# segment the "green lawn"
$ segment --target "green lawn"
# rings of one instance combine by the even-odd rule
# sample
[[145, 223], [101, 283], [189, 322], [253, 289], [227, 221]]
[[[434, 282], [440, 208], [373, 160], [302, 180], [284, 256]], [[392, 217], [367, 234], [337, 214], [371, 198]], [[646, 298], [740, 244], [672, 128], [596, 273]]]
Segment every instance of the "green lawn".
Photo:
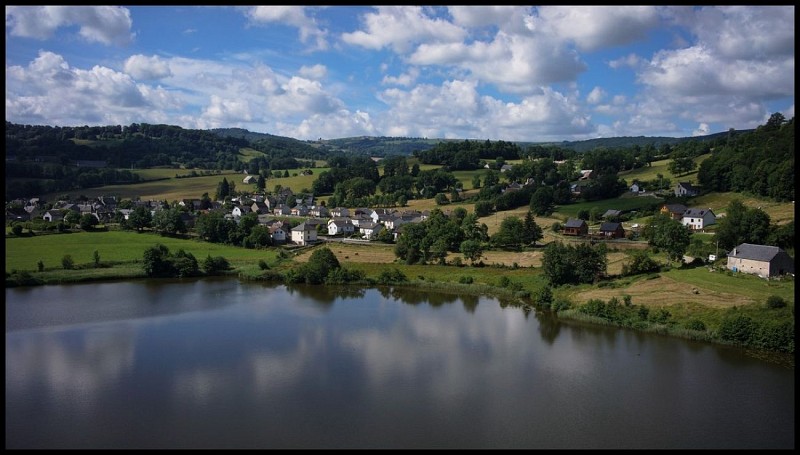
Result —
[[172, 252], [182, 249], [193, 254], [200, 262], [208, 256], [222, 256], [229, 260], [233, 266], [256, 262], [261, 258], [269, 262], [275, 259], [276, 250], [253, 250], [199, 241], [164, 237], [151, 233], [138, 233], [127, 231], [110, 231], [106, 232], [82, 232], [63, 234], [38, 235], [33, 237], [7, 238], [5, 242], [6, 250], [5, 266], [7, 271], [14, 269], [32, 271], [37, 270], [37, 261], [42, 260], [46, 269], [61, 268], [61, 259], [67, 254], [71, 255], [76, 265], [94, 263], [93, 254], [95, 250], [99, 253], [101, 262], [126, 262], [142, 260], [144, 250], [158, 243], [164, 244]]
[[557, 206], [556, 211], [553, 215], [554, 217], [566, 219], [570, 217], [577, 217], [578, 212], [582, 210], [586, 210], [590, 211], [596, 207], [603, 213], [609, 209], [625, 211], [625, 212], [635, 210], [646, 209], [652, 206], [659, 206], [663, 203], [663, 199], [654, 197], [644, 196], [638, 196], [626, 193], [622, 197], [611, 199], [587, 202], [581, 202], [572, 204]]

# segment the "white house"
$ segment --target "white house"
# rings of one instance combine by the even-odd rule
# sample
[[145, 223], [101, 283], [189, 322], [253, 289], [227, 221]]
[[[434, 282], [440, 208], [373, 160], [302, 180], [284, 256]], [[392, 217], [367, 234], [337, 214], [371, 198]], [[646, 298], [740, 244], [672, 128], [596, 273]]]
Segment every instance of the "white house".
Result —
[[711, 209], [687, 208], [683, 214], [681, 220], [682, 224], [693, 230], [703, 230], [706, 226], [711, 225], [716, 223], [716, 217]]
[[269, 229], [272, 239], [274, 243], [286, 243], [286, 232], [282, 229], [280, 225], [273, 224]]
[[248, 214], [252, 212], [252, 210], [250, 206], [234, 206], [231, 213], [234, 217], [238, 218]]
[[359, 230], [361, 234], [363, 234], [364, 238], [371, 240], [376, 238], [379, 232], [383, 229], [383, 225], [377, 223], [369, 222], [364, 222], [359, 225]]
[[347, 236], [352, 235], [355, 231], [355, 227], [351, 220], [344, 218], [335, 218], [328, 220], [327, 225], [328, 234], [333, 236], [338, 235], [342, 235]]
[[301, 223], [301, 224], [291, 229], [291, 238], [292, 242], [301, 245], [306, 245], [317, 241], [317, 233], [316, 228], [309, 225], [305, 223]]
[[246, 184], [253, 184], [257, 183], [257, 178], [254, 176], [247, 176], [243, 179], [243, 183]]

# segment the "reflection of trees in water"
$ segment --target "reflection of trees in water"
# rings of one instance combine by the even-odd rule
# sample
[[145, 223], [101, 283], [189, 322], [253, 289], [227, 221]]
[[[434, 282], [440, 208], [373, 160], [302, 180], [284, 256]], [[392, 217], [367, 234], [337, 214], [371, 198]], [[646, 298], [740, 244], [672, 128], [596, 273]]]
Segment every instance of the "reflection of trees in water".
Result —
[[556, 314], [550, 311], [538, 311], [534, 312], [537, 322], [538, 320], [539, 331], [542, 338], [547, 344], [552, 345], [554, 341], [559, 335], [561, 324]]
[[446, 304], [453, 303], [464, 297], [457, 294], [452, 294], [435, 290], [427, 291], [414, 289], [403, 287], [391, 287], [391, 294], [392, 297], [404, 303], [415, 305], [423, 303], [427, 303], [435, 308]]
[[357, 299], [364, 298], [366, 292], [365, 288], [354, 286], [324, 285], [287, 285], [286, 288], [291, 296], [296, 292], [301, 297], [312, 299], [314, 302], [328, 305], [332, 304], [338, 299]]

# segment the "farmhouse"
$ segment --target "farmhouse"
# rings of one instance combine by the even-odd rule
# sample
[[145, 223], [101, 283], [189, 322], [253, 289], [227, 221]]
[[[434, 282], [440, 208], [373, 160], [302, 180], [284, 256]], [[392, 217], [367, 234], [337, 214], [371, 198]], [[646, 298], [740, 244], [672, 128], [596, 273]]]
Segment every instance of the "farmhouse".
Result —
[[253, 184], [257, 183], [257, 178], [254, 176], [247, 176], [243, 179], [243, 183], [248, 184]]
[[301, 245], [306, 245], [317, 241], [317, 233], [316, 228], [304, 222], [297, 226], [291, 229], [291, 238], [292, 242]]
[[605, 222], [600, 225], [599, 233], [606, 238], [612, 239], [617, 238], [624, 238], [625, 232], [622, 223], [616, 222]]
[[580, 219], [569, 218], [564, 226], [564, 230], [563, 234], [573, 236], [584, 236], [588, 234], [588, 226], [584, 220]]
[[728, 255], [726, 268], [735, 272], [754, 274], [764, 278], [781, 275], [789, 273], [794, 274], [794, 260], [783, 250], [774, 246], [770, 246], [742, 243], [733, 249]]
[[327, 225], [328, 234], [332, 236], [341, 235], [349, 236], [353, 234], [355, 230], [355, 227], [350, 219], [346, 218], [340, 218], [339, 217], [328, 220]]
[[688, 182], [679, 182], [676, 187], [674, 192], [675, 196], [695, 196], [700, 192]]
[[708, 226], [716, 223], [716, 217], [711, 209], [688, 208], [683, 214], [681, 220], [682, 224], [693, 230], [701, 230]]
[[683, 218], [683, 214], [686, 212], [687, 208], [685, 205], [679, 204], [666, 204], [660, 208], [660, 213], [669, 216], [673, 219], [679, 221]]

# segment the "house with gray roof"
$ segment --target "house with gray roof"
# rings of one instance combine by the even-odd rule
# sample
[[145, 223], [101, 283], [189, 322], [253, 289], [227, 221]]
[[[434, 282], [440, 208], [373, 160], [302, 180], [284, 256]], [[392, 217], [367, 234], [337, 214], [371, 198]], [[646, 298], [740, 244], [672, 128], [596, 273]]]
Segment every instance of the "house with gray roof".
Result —
[[700, 191], [688, 182], [678, 182], [674, 191], [675, 196], [696, 196]]
[[292, 242], [301, 245], [306, 245], [317, 241], [317, 232], [316, 227], [304, 222], [297, 226], [291, 229], [291, 238]]
[[563, 225], [563, 234], [573, 236], [583, 236], [588, 235], [588, 225], [584, 220], [580, 219], [573, 218], [569, 218], [567, 222]]
[[695, 231], [703, 229], [708, 226], [716, 223], [716, 216], [710, 208], [705, 209], [697, 208], [687, 208], [683, 214], [681, 220], [682, 224]]
[[794, 274], [794, 260], [782, 249], [775, 246], [758, 245], [756, 244], [742, 243], [734, 248], [728, 255], [726, 267], [730, 270], [737, 272], [753, 274], [765, 278], [787, 274]]
[[606, 238], [610, 239], [619, 238], [624, 238], [625, 232], [622, 223], [616, 222], [603, 222], [599, 229], [599, 233]]

